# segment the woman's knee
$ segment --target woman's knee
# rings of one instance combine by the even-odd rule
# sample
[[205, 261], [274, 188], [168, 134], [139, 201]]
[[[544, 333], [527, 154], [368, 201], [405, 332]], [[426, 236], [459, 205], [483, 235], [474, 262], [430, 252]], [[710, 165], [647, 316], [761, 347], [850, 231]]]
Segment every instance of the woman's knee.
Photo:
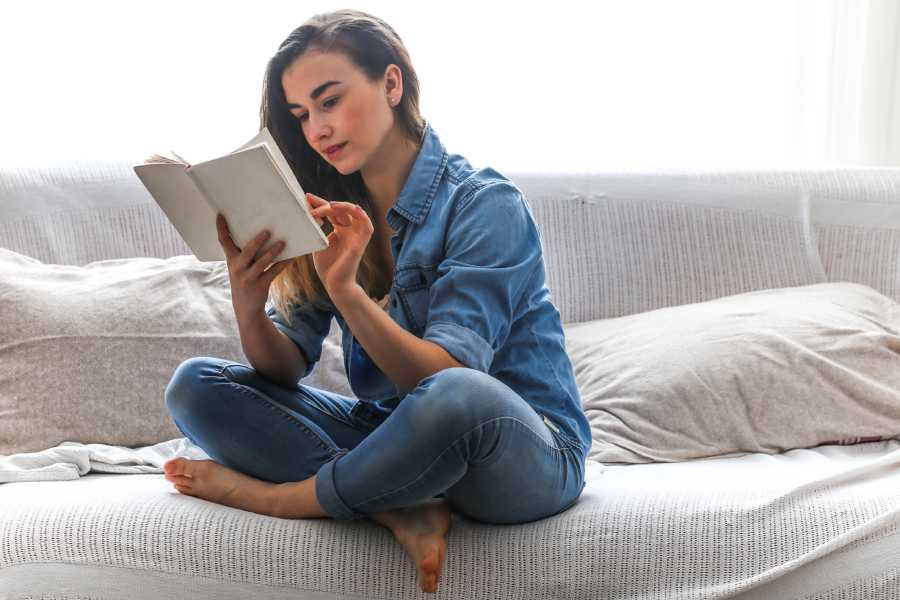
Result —
[[226, 361], [213, 357], [199, 356], [190, 358], [182, 362], [175, 370], [165, 390], [164, 396], [167, 409], [173, 416], [177, 414], [182, 416], [192, 411], [198, 400], [202, 400], [206, 395], [209, 385], [220, 373]]
[[478, 424], [507, 413], [510, 398], [516, 394], [507, 386], [487, 373], [464, 367], [453, 367], [438, 372], [422, 380], [416, 390], [403, 399], [403, 403], [410, 401], [408, 406], [412, 411], [419, 426], [426, 427], [425, 421], [431, 422], [436, 426], [443, 428], [455, 423]]

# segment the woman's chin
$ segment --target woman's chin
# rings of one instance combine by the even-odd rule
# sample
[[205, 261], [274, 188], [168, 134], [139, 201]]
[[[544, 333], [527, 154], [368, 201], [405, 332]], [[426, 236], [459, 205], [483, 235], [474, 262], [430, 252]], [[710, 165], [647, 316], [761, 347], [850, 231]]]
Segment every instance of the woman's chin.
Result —
[[348, 166], [345, 162], [340, 164], [335, 164], [334, 167], [340, 174], [345, 176], [356, 172], [359, 168], [352, 165]]

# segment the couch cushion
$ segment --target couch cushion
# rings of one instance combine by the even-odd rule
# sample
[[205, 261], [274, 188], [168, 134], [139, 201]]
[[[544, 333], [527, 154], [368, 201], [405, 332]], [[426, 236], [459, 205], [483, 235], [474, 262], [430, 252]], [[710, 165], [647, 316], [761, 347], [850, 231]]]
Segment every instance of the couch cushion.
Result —
[[549, 285], [565, 323], [617, 317], [666, 307], [694, 303], [755, 290], [821, 283], [827, 281], [818, 253], [803, 195], [751, 183], [713, 182], [691, 175], [592, 174], [554, 178], [538, 175], [516, 177], [516, 181], [527, 196], [541, 230]]
[[588, 457], [606, 463], [635, 463], [677, 461], [709, 456], [725, 456], [751, 452], [774, 453], [828, 443], [846, 443], [900, 436], [900, 304], [862, 284], [841, 282], [760, 291], [622, 317], [566, 326], [566, 341], [594, 441]]
[[65, 161], [56, 163], [14, 167], [0, 165], [0, 246], [48, 263], [72, 265], [84, 265], [90, 262], [112, 258], [151, 257], [163, 258], [180, 255], [190, 255], [191, 251], [136, 176], [130, 164], [123, 161]]
[[[861, 282], [900, 301], [900, 279], [897, 275], [900, 222], [895, 217], [886, 225], [884, 217], [900, 205], [900, 168], [842, 168], [817, 169], [680, 172], [507, 173], [527, 196], [544, 239], [548, 284], [565, 323], [614, 317], [761, 289], [822, 282], [818, 257], [803, 256], [814, 237], [828, 280]], [[81, 265], [100, 259], [135, 257], [168, 257], [191, 252], [135, 175], [130, 161], [72, 161], [56, 164], [0, 167], [0, 245], [46, 262]], [[841, 205], [832, 218], [820, 216], [832, 202]], [[855, 216], [874, 216], [861, 224]], [[811, 220], [812, 236], [802, 222]], [[799, 202], [806, 193], [809, 207]]]
[[[665, 464], [606, 466], [588, 461], [584, 493], [571, 508], [553, 517], [518, 525], [488, 525], [452, 513], [438, 598], [545, 600], [684, 598], [767, 600], [779, 598], [884, 600], [897, 597], [900, 502], [900, 441], [845, 446], [829, 446], [772, 456], [756, 455]], [[92, 473], [74, 481], [0, 484], [0, 587], [14, 598], [90, 599], [293, 600], [390, 600], [427, 597], [416, 586], [416, 568], [388, 529], [369, 520], [281, 519], [235, 509], [178, 493], [161, 475], [113, 475]], [[888, 590], [861, 584], [890, 576]]]
[[850, 281], [867, 285], [900, 302], [900, 167], [837, 167], [774, 172], [740, 171], [707, 173], [704, 180], [720, 185], [763, 187], [783, 194], [808, 195], [810, 218], [815, 231], [819, 255], [829, 281]]
[[[233, 311], [227, 269], [224, 262], [200, 262], [190, 254], [166, 259], [144, 258], [104, 260], [81, 266], [45, 264], [33, 258], [0, 247], [0, 455], [43, 450], [67, 441], [137, 447], [182, 437], [165, 408], [164, 391], [177, 365], [193, 356], [214, 356], [246, 364]], [[323, 359], [302, 383], [351, 396], [343, 369], [339, 327], [334, 326], [323, 348]]]

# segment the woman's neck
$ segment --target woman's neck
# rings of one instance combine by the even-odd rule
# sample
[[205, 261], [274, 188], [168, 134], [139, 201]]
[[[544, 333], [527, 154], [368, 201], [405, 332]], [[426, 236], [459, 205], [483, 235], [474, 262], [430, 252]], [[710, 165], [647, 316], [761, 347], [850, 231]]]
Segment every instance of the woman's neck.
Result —
[[388, 229], [386, 215], [399, 196], [417, 159], [422, 144], [410, 141], [397, 126], [393, 128], [386, 138], [377, 156], [361, 169], [361, 176], [375, 206], [375, 215], [378, 222], [373, 224], [378, 230], [379, 224], [384, 231]]

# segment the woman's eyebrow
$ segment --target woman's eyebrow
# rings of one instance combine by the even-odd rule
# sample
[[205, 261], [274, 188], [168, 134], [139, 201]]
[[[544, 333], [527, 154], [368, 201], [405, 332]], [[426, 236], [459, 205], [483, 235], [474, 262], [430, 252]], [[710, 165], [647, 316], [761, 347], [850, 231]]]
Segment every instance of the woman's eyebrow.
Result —
[[[342, 82], [333, 80], [325, 83], [315, 88], [310, 95], [313, 100], [317, 99], [321, 95], [322, 95], [329, 86], [336, 84], [340, 84]], [[287, 105], [288, 108], [302, 108], [303, 106], [301, 104], [289, 103]]]

